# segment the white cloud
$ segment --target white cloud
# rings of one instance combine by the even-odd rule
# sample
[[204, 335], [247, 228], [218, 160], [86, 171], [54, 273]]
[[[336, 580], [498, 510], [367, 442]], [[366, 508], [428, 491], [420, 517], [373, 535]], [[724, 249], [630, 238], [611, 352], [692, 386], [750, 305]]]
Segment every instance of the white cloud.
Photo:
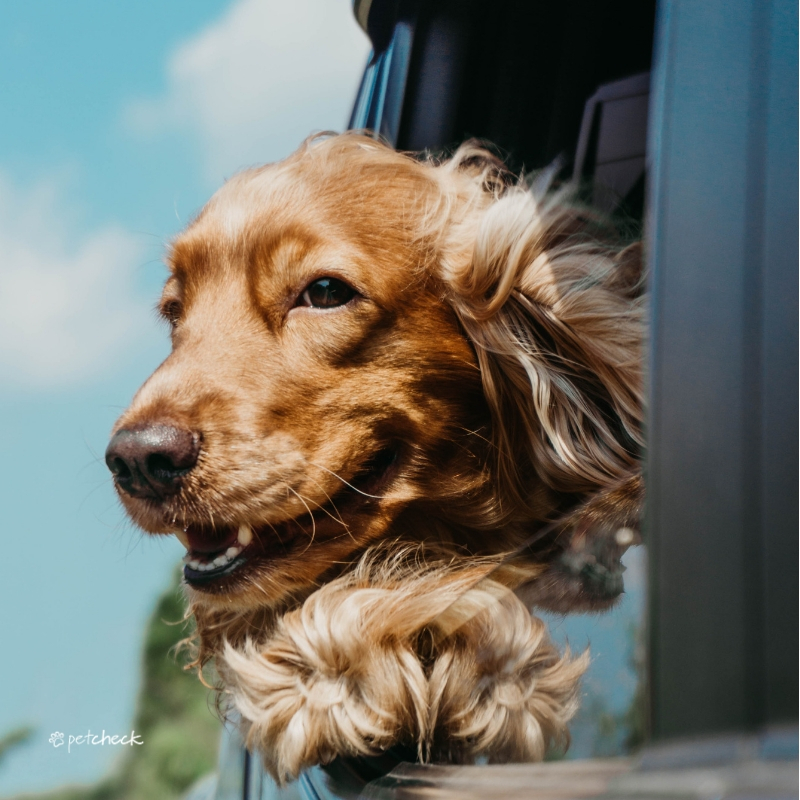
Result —
[[0, 385], [39, 389], [65, 386], [97, 374], [111, 365], [114, 358], [134, 343], [141, 347], [154, 328], [148, 304], [135, 289], [136, 271], [144, 261], [144, 246], [130, 234], [117, 226], [106, 227], [74, 240], [68, 233], [75, 221], [58, 179], [44, 183], [24, 193], [0, 176]]
[[[215, 184], [242, 166], [279, 159], [292, 152], [311, 131], [344, 127], [369, 50], [367, 38], [354, 22], [349, 0], [236, 0], [216, 22], [174, 49], [166, 65], [166, 87], [162, 96], [131, 102], [125, 110], [125, 121], [142, 135], [157, 136], [171, 133], [200, 148], [205, 174]], [[149, 299], [136, 289], [141, 267], [151, 259], [142, 239], [118, 226], [107, 226], [78, 237], [71, 233], [82, 228], [72, 216], [65, 180], [55, 178], [27, 192], [15, 187], [0, 174], [0, 385], [45, 388], [68, 385], [92, 377], [116, 363], [115, 359], [155, 338]]]
[[354, 20], [349, 0], [237, 0], [219, 20], [175, 49], [167, 64], [167, 88], [162, 96], [130, 103], [125, 112], [126, 123], [141, 134], [154, 135], [170, 131], [193, 137], [199, 143], [207, 176], [215, 181], [246, 165], [279, 159], [291, 153], [312, 130], [344, 128], [369, 50], [369, 42]]

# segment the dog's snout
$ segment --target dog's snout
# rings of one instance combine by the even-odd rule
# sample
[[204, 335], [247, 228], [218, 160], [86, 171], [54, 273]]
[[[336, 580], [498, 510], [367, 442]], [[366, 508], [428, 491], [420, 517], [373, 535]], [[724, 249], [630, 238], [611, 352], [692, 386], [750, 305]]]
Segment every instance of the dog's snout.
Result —
[[112, 437], [105, 455], [106, 464], [112, 473], [118, 486], [129, 495], [136, 497], [164, 498], [179, 492], [182, 477], [195, 467], [199, 453], [199, 436], [191, 431], [165, 424], [151, 424], [144, 427], [120, 430]]

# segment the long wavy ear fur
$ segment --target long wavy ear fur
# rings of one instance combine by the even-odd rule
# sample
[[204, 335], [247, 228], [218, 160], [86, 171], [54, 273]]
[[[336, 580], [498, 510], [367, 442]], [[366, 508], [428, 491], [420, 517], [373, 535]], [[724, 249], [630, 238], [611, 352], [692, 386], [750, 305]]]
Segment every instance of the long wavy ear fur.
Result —
[[[446, 179], [455, 180], [457, 172], [472, 183], [474, 193], [469, 210], [453, 227], [450, 252], [446, 247], [441, 270], [450, 301], [476, 350], [491, 411], [499, 481], [514, 490], [515, 500], [524, 506], [530, 490], [530, 468], [550, 489], [563, 494], [583, 494], [608, 485], [637, 470], [642, 444], [642, 375], [643, 315], [640, 247], [623, 248], [609, 226], [596, 214], [575, 204], [568, 189], [538, 196], [524, 184], [509, 187], [496, 178], [500, 170], [490, 154], [481, 173], [475, 146], [467, 144], [442, 168]], [[472, 241], [470, 250], [454, 243]]]

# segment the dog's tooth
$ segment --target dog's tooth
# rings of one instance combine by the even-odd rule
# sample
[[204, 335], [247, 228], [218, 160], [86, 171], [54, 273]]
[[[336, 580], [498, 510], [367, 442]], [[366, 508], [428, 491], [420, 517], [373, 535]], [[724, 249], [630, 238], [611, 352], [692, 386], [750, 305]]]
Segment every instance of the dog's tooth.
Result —
[[239, 555], [242, 549], [243, 548], [232, 546], [226, 550], [225, 556], [229, 559], [233, 560], [232, 559]]
[[178, 531], [175, 531], [175, 536], [183, 545], [187, 550], [191, 549], [188, 536], [186, 532], [182, 530]]
[[253, 537], [253, 532], [251, 527], [245, 523], [239, 526], [238, 537], [238, 542], [243, 548], [248, 546], [251, 542]]
[[201, 562], [196, 559], [191, 559], [188, 563], [189, 567], [195, 570], [199, 570], [201, 567]]
[[229, 563], [229, 559], [224, 555], [218, 557], [212, 562], [214, 566], [222, 566]]

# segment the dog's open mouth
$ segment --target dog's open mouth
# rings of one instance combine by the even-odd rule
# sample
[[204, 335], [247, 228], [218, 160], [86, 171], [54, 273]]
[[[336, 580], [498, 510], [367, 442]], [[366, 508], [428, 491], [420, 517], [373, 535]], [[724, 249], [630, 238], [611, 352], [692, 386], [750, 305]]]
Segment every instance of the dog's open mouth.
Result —
[[387, 447], [368, 460], [359, 471], [329, 502], [310, 513], [273, 525], [252, 526], [244, 522], [236, 526], [215, 527], [190, 523], [177, 535], [188, 550], [183, 559], [185, 580], [193, 587], [214, 591], [225, 588], [228, 579], [241, 572], [248, 564], [272, 562], [300, 551], [313, 539], [319, 540], [350, 534], [345, 515], [356, 507], [380, 500], [378, 494], [390, 481], [397, 459], [397, 449]]
[[236, 528], [227, 528], [210, 532], [199, 525], [190, 525], [185, 528], [182, 538], [189, 552], [183, 557], [185, 577], [190, 584], [202, 584], [233, 573], [247, 562], [247, 557], [242, 554], [253, 541], [253, 530], [249, 525], [243, 524]]
[[290, 520], [278, 525], [266, 525], [253, 528], [249, 524], [211, 529], [207, 526], [189, 524], [179, 536], [188, 551], [183, 559], [185, 580], [194, 587], [216, 590], [224, 588], [226, 578], [233, 577], [250, 564], [274, 562], [301, 549], [309, 539], [304, 535], [305, 518]]

